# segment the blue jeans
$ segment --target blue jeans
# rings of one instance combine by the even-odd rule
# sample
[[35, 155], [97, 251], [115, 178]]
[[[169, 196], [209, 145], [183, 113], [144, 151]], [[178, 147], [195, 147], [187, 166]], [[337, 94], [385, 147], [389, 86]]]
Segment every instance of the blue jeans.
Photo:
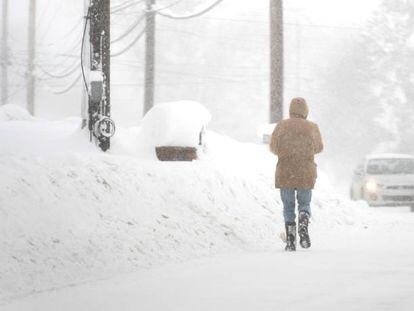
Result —
[[280, 189], [281, 197], [283, 203], [284, 209], [283, 213], [285, 222], [295, 222], [296, 218], [295, 209], [296, 202], [295, 197], [295, 191], [296, 193], [296, 198], [298, 202], [298, 208], [299, 212], [305, 211], [311, 216], [311, 211], [310, 204], [312, 197], [312, 189], [305, 190], [307, 189], [291, 189], [283, 188]]

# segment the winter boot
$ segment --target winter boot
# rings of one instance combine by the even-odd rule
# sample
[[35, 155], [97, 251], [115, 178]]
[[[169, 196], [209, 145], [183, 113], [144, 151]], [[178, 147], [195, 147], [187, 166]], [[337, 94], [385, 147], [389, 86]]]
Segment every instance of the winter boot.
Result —
[[296, 223], [294, 222], [287, 222], [286, 224], [285, 222], [286, 234], [286, 245], [285, 250], [288, 251], [296, 251]]
[[309, 218], [309, 214], [307, 212], [303, 211], [299, 213], [299, 218], [298, 216], [299, 221], [298, 232], [300, 239], [300, 244], [302, 248], [309, 248], [311, 245], [311, 243], [308, 231]]

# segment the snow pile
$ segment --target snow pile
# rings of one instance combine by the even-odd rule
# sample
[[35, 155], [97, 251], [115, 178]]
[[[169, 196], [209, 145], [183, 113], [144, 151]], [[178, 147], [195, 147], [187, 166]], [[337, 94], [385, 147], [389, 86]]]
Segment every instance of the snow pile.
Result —
[[[206, 134], [206, 153], [200, 160], [189, 163], [174, 163], [130, 157], [137, 150], [124, 145], [125, 153], [119, 147], [110, 154], [98, 153], [87, 140], [87, 133], [79, 131], [79, 125], [74, 119], [57, 122], [29, 121], [12, 121], [0, 124], [0, 146], [10, 144], [10, 148], [0, 150], [0, 278], [0, 301], [29, 293], [105, 277], [146, 267], [220, 253], [253, 250], [279, 250], [283, 247], [277, 235], [283, 230], [282, 205], [273, 184], [275, 159], [263, 145], [243, 144], [212, 132]], [[314, 196], [313, 231], [329, 228], [363, 228], [377, 223], [364, 204], [352, 204], [337, 198], [326, 180], [321, 178]], [[177, 143], [176, 137], [149, 131], [158, 124], [155, 117], [148, 117], [142, 129], [120, 130], [117, 135], [118, 142], [142, 135], [155, 138], [156, 143]], [[174, 123], [165, 122], [167, 128], [174, 130], [183, 114], [178, 113]], [[207, 115], [202, 113], [196, 128], [208, 121]], [[178, 143], [194, 143], [193, 139]]]
[[279, 215], [280, 204], [276, 199], [276, 194], [269, 191], [270, 184], [263, 188], [263, 184], [242, 172], [238, 173], [203, 161], [191, 163], [168, 163], [138, 160], [130, 157], [98, 156], [73, 154], [64, 158], [44, 158], [21, 155], [14, 156], [0, 155], [0, 168], [2, 172], [0, 183], [0, 246], [2, 250], [0, 257], [0, 299], [53, 287], [102, 277], [138, 268], [225, 252], [249, 249], [275, 249], [278, 233], [282, 226]]
[[6, 154], [10, 156], [17, 154], [29, 154], [36, 157], [55, 156], [65, 157], [69, 153], [100, 153], [94, 145], [89, 142], [89, 134], [85, 131], [81, 131], [81, 118], [70, 118], [60, 121], [53, 121], [41, 120], [30, 117], [26, 120], [22, 120], [22, 118], [16, 119], [18, 115], [24, 117], [25, 113], [18, 108], [17, 111], [14, 106], [10, 111], [19, 112], [13, 114], [13, 119], [9, 119], [8, 122], [0, 122], [0, 154]]
[[33, 119], [33, 118], [28, 111], [23, 108], [16, 105], [10, 104], [5, 104], [7, 105], [0, 106], [0, 122], [4, 122], [14, 120], [28, 120]]
[[179, 101], [159, 104], [155, 105], [144, 117], [140, 128], [134, 128], [127, 130], [121, 130], [121, 134], [114, 138], [114, 153], [124, 153], [150, 159], [155, 159], [155, 147], [162, 146], [177, 146], [198, 147], [200, 140], [200, 133], [204, 130], [211, 119], [211, 115], [205, 107], [198, 103], [193, 101]]

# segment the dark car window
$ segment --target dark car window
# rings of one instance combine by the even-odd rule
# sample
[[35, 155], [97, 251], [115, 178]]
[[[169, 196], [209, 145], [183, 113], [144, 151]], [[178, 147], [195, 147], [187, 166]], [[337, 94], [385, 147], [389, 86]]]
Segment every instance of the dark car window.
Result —
[[414, 159], [372, 159], [368, 161], [367, 170], [368, 174], [376, 175], [399, 174], [414, 174]]

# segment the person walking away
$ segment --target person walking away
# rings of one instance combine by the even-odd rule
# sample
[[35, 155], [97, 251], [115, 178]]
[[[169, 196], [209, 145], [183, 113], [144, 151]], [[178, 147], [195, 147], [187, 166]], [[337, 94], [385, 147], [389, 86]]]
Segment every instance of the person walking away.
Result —
[[310, 205], [312, 196], [312, 190], [315, 184], [317, 176], [317, 168], [313, 158], [315, 154], [322, 152], [323, 148], [322, 138], [317, 124], [307, 120], [309, 110], [305, 99], [299, 97], [291, 100], [289, 112], [290, 117], [278, 123], [275, 128], [271, 138], [270, 149], [278, 158], [276, 169], [275, 187], [280, 189], [281, 198], [283, 203], [283, 214], [285, 222], [286, 238], [286, 251], [296, 251], [296, 215], [295, 211], [296, 199], [298, 204], [298, 231], [301, 247], [305, 248], [309, 248], [311, 244], [308, 231], [308, 225], [311, 214], [311, 209]]

